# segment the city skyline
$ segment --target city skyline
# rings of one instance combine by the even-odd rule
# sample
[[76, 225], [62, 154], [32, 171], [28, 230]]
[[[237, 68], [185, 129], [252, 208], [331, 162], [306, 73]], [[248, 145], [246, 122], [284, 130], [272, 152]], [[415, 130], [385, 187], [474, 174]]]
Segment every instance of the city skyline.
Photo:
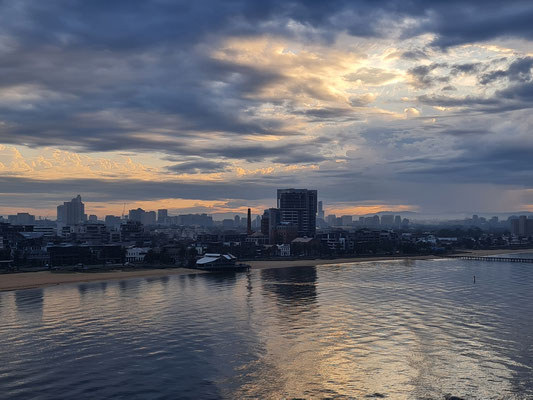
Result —
[[[65, 201], [56, 207], [56, 217], [36, 215], [31, 214], [22, 209], [8, 215], [0, 215], [0, 222], [13, 221], [19, 225], [32, 225], [39, 221], [54, 221], [60, 224], [72, 226], [89, 223], [108, 223], [108, 219], [119, 225], [127, 220], [140, 222], [145, 225], [179, 225], [191, 218], [200, 217], [204, 223], [207, 217], [211, 222], [241, 221], [236, 225], [244, 227], [247, 219], [251, 222], [252, 212], [255, 217], [256, 228], [261, 228], [261, 217], [269, 214], [273, 210], [277, 213], [274, 217], [276, 225], [280, 222], [300, 226], [299, 231], [305, 235], [303, 225], [307, 226], [312, 230], [322, 224], [334, 226], [336, 221], [350, 221], [341, 225], [349, 225], [357, 219], [370, 221], [374, 218], [385, 220], [392, 219], [383, 225], [390, 226], [399, 226], [403, 217], [408, 217], [414, 221], [425, 223], [457, 222], [461, 220], [478, 219], [485, 222], [502, 219], [509, 221], [520, 216], [533, 219], [533, 212], [526, 211], [489, 213], [464, 213], [453, 217], [426, 215], [410, 211], [397, 211], [387, 210], [362, 214], [337, 214], [325, 208], [322, 200], [318, 201], [318, 190], [312, 189], [277, 188], [277, 199], [270, 199], [275, 206], [262, 209], [247, 208], [245, 213], [208, 214], [204, 213], [180, 213], [179, 210], [165, 209], [150, 210], [141, 208], [131, 209], [123, 204], [122, 213], [116, 214], [94, 214], [89, 211], [85, 212], [86, 203], [82, 201], [82, 197], [79, 193], [69, 201]], [[186, 218], [180, 224], [176, 218]], [[286, 200], [282, 200], [283, 196], [288, 196]]]
[[272, 207], [271, 195], [279, 187], [316, 187], [330, 214], [361, 215], [384, 211], [442, 215], [533, 211], [531, 111], [533, 83], [532, 6], [520, 1], [471, 3], [459, 2], [380, 2], [314, 2], [292, 1], [179, 3], [153, 2], [53, 2], [45, 7], [34, 1], [4, 1], [0, 7], [0, 66], [4, 78], [0, 86], [0, 216], [25, 211], [35, 215], [54, 216], [56, 205], [81, 192], [90, 206], [87, 213], [120, 215], [125, 202], [129, 209], [168, 209], [176, 212], [227, 215]]

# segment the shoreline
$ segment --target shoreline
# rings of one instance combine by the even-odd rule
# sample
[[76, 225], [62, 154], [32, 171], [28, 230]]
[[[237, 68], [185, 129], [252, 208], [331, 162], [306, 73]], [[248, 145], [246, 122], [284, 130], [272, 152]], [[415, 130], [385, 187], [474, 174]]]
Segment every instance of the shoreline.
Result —
[[[376, 261], [409, 260], [424, 260], [439, 259], [443, 257], [436, 255], [393, 255], [391, 256], [365, 256], [331, 259], [315, 259], [293, 260], [258, 261], [252, 261], [248, 262], [252, 267], [252, 269], [265, 269], [276, 268], [299, 267], [325, 265], [334, 265], [346, 263], [369, 262]], [[492, 249], [488, 250], [475, 250], [456, 252], [446, 255], [461, 255], [484, 256], [489, 256], [497, 254], [510, 254], [533, 253], [533, 248], [529, 249], [512, 249], [496, 250]]]
[[[147, 269], [123, 271], [119, 270], [92, 273], [88, 272], [70, 272], [66, 273], [45, 271], [0, 274], [0, 292], [38, 288], [66, 284], [105, 281], [152, 277], [210, 273], [206, 271], [183, 268]], [[390, 256], [369, 256], [329, 259], [276, 260], [264, 261], [252, 261], [248, 262], [252, 269], [266, 269], [296, 267], [306, 267], [322, 265], [333, 265], [349, 263], [396, 260], [427, 260], [441, 258], [437, 255], [415, 255], [409, 256], [394, 255]], [[452, 255], [464, 255], [487, 256], [498, 254], [509, 254], [532, 253], [533, 249], [502, 249], [498, 250], [475, 250], [452, 253]]]
[[53, 272], [47, 271], [0, 274], [0, 292], [39, 288], [67, 284], [120, 280], [128, 279], [154, 277], [177, 275], [201, 274], [209, 272], [194, 269], [182, 268], [170, 268], [164, 269], [144, 269], [132, 271], [114, 270], [107, 272], [97, 272], [93, 273], [87, 272]]

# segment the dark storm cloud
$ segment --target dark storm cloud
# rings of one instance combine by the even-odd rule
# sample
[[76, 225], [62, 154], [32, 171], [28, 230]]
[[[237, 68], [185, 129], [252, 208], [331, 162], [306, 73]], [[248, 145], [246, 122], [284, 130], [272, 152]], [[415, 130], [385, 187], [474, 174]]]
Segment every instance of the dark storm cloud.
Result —
[[463, 136], [478, 135], [483, 135], [488, 133], [488, 129], [474, 128], [454, 128], [452, 129], [447, 129], [443, 132], [450, 135], [461, 137]]
[[501, 91], [497, 92], [497, 95], [503, 97], [504, 99], [508, 99], [517, 101], [521, 104], [528, 105], [529, 107], [533, 107], [533, 82], [528, 82], [528, 83], [513, 85]]
[[457, 90], [454, 86], [450, 85], [448, 85], [444, 87], [441, 89], [444, 91], [455, 91]]
[[191, 173], [195, 174], [199, 173], [220, 172], [224, 171], [228, 168], [230, 164], [226, 162], [206, 161], [196, 160], [198, 161], [189, 161], [167, 167], [167, 169], [173, 172], [182, 173]]
[[451, 66], [451, 73], [452, 75], [465, 74], [472, 74], [478, 71], [480, 68], [482, 64], [480, 63], [465, 63], [463, 64], [455, 64]]
[[500, 37], [508, 37], [533, 39], [533, 27], [531, 23], [533, 16], [533, 7], [530, 1], [513, 1], [503, 3], [497, 0], [475, 1], [470, 2], [457, 0], [447, 1], [417, 2], [409, 2], [420, 7], [425, 17], [422, 23], [413, 28], [411, 32], [431, 32], [437, 34], [433, 44], [442, 48], [469, 43], [483, 41]]
[[408, 60], [419, 60], [428, 58], [428, 57], [427, 53], [421, 50], [409, 50], [411, 51], [406, 51], [402, 53], [401, 54], [401, 58]]
[[403, 179], [413, 179], [425, 181], [433, 181], [437, 179], [442, 182], [489, 183], [523, 185], [527, 186], [531, 185], [531, 176], [533, 172], [533, 165], [530, 160], [533, 153], [533, 141], [526, 142], [515, 140], [511, 142], [490, 142], [479, 135], [487, 132], [474, 131], [468, 134], [474, 135], [474, 140], [463, 144], [459, 155], [453, 157], [441, 158], [421, 157], [395, 162], [399, 165], [398, 174]]
[[533, 107], [533, 80], [527, 82], [512, 84], [501, 90], [496, 91], [493, 95], [488, 97], [472, 96], [455, 97], [440, 95], [423, 95], [416, 97], [419, 103], [431, 106], [448, 107], [462, 107], [473, 111], [489, 113], [500, 113], [515, 110], [528, 109]]
[[333, 32], [346, 31], [355, 36], [381, 36], [387, 33], [386, 25], [407, 17], [419, 20], [407, 34], [431, 32], [437, 34], [436, 45], [447, 46], [488, 39], [500, 36], [533, 37], [533, 32], [530, 22], [533, 11], [531, 3], [523, 0], [507, 1], [504, 6], [500, 1], [467, 2], [458, 0], [445, 1], [441, 0], [429, 2], [421, 0], [407, 1], [392, 0], [379, 2], [368, 0], [351, 1], [347, 0], [264, 0], [259, 2], [243, 0], [201, 2], [158, 0], [149, 1], [131, 0], [104, 1], [60, 0], [45, 3], [20, 0], [3, 1], [4, 15], [4, 26], [28, 42], [75, 46], [85, 44], [98, 48], [139, 48], [156, 44], [194, 43], [206, 36], [222, 32], [226, 34], [275, 33], [291, 33], [286, 22], [293, 21], [322, 30], [323, 36], [327, 38]]
[[485, 85], [491, 83], [496, 80], [503, 78], [507, 78], [512, 82], [526, 82], [531, 80], [531, 70], [533, 67], [533, 57], [526, 57], [518, 59], [510, 64], [508, 68], [504, 70], [500, 70], [492, 71], [488, 73], [482, 75], [479, 80], [481, 84]]
[[[308, 122], [331, 121], [353, 121], [360, 120], [362, 117], [355, 113], [353, 109], [330, 107], [325, 108], [313, 109], [302, 110], [304, 111], [296, 110], [292, 111], [292, 114], [297, 115], [302, 115], [308, 117]], [[351, 105], [354, 106], [364, 106], [368, 104], [368, 101], [364, 101], [359, 99], [359, 104], [356, 99]]]
[[500, 100], [493, 98], [485, 98], [473, 96], [457, 97], [441, 96], [433, 95], [422, 95], [417, 98], [420, 103], [433, 106], [450, 107], [478, 106], [496, 106], [501, 104]]
[[320, 162], [326, 160], [327, 158], [323, 156], [318, 154], [314, 154], [310, 152], [308, 153], [296, 151], [290, 154], [283, 155], [279, 157], [275, 157], [272, 161], [276, 163], [286, 164], [290, 165], [291, 164], [311, 164]]
[[408, 70], [408, 72], [412, 79], [412, 85], [418, 88], [428, 88], [432, 86], [437, 83], [445, 83], [449, 81], [449, 77], [445, 76], [432, 74], [437, 68], [443, 68], [449, 66], [444, 63], [434, 63], [430, 65], [422, 65], [414, 67]]
[[[223, 145], [199, 147], [188, 147], [181, 152], [189, 156], [200, 155], [207, 158], [216, 159], [216, 158], [245, 160], [249, 162], [260, 162], [266, 159], [271, 159], [275, 162], [285, 164], [318, 162], [326, 158], [316, 153], [317, 145], [324, 145], [330, 142], [332, 139], [322, 139], [319, 141], [301, 142], [296, 144], [290, 145], [285, 144], [281, 145]], [[164, 159], [172, 162], [188, 162], [181, 157], [169, 156]]]
[[[158, 200], [164, 198], [174, 198], [208, 200], [222, 200], [232, 198], [239, 198], [253, 200], [270, 197], [274, 194], [277, 186], [256, 182], [252, 185], [247, 186], [247, 190], [242, 190], [247, 181], [245, 180], [231, 183], [203, 182], [196, 183], [172, 181], [102, 180], [94, 179], [74, 179], [41, 181], [23, 178], [5, 177], [0, 177], [0, 202], [11, 194], [23, 192], [35, 197], [47, 193], [47, 198], [52, 202], [57, 202], [65, 198], [65, 194], [78, 193], [85, 193], [84, 200], [91, 202], [112, 202], [117, 200], [124, 201], [143, 201]], [[8, 203], [4, 205], [14, 205]]]

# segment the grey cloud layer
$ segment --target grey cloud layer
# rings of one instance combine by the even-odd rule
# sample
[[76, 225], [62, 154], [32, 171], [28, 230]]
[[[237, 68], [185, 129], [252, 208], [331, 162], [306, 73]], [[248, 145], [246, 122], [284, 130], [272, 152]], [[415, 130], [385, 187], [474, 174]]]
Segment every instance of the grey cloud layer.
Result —
[[[524, 22], [533, 12], [533, 6], [523, 1], [508, 2], [495, 24], [494, 13], [501, 8], [501, 2], [421, 1], [383, 1], [377, 7], [374, 1], [295, 1], [267, 0], [259, 2], [242, 0], [193, 2], [189, 1], [72, 1], [60, 0], [49, 2], [9, 0], [0, 3], [0, 87], [33, 86], [41, 90], [40, 98], [27, 101], [26, 106], [6, 106], [0, 109], [0, 119], [5, 122], [0, 131], [0, 141], [36, 145], [74, 145], [90, 151], [157, 149], [178, 153], [188, 153], [180, 141], [201, 132], [222, 132], [235, 135], [290, 134], [279, 119], [260, 117], [246, 111], [261, 103], [247, 95], [256, 92], [264, 85], [284, 78], [278, 72], [215, 61], [205, 56], [206, 45], [229, 35], [275, 34], [290, 37], [303, 34], [291, 27], [291, 20], [308, 29], [300, 40], [330, 40], [339, 33], [346, 31], [352, 35], [381, 37], [389, 34], [388, 25], [400, 25], [404, 18], [413, 18], [418, 22], [401, 33], [406, 36], [429, 32], [436, 34], [435, 45], [445, 46], [502, 36], [533, 37], [533, 28]], [[435, 65], [415, 67], [412, 72], [420, 86], [431, 86], [434, 80], [446, 81], [446, 77], [429, 77]], [[334, 110], [310, 111], [309, 118], [328, 118]], [[417, 59], [425, 56], [421, 50], [404, 51], [403, 57]], [[162, 131], [168, 140], [150, 140], [151, 134], [161, 136]], [[456, 66], [463, 72], [467, 66]], [[484, 80], [496, 79], [487, 75]]]

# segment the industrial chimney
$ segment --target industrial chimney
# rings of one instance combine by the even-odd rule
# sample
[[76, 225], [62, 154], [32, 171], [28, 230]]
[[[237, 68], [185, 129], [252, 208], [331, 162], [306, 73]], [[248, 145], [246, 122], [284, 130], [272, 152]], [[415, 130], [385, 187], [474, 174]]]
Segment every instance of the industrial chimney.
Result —
[[252, 209], [248, 208], [247, 221], [247, 234], [250, 235], [252, 234], [251, 223], [251, 210]]

